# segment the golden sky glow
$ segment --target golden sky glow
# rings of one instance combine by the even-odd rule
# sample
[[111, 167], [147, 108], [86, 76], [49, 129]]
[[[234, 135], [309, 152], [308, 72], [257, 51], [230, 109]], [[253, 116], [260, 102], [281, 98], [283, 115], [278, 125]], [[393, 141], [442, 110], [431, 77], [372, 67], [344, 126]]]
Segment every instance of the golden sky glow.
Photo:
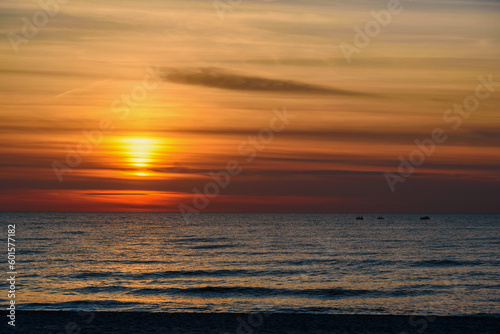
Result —
[[[0, 209], [6, 211], [177, 211], [180, 203], [191, 205], [196, 192], [213, 180], [209, 173], [225, 170], [228, 161], [237, 161], [242, 170], [202, 211], [306, 211], [334, 212], [391, 211], [497, 212], [500, 180], [499, 117], [500, 85], [495, 83], [489, 94], [472, 113], [454, 111], [446, 121], [445, 112], [475, 93], [480, 76], [500, 83], [499, 59], [500, 55], [500, 3], [493, 1], [401, 1], [403, 10], [347, 62], [339, 46], [344, 42], [355, 46], [356, 26], [363, 27], [374, 18], [370, 12], [388, 9], [387, 1], [244, 1], [220, 17], [210, 1], [85, 1], [66, 3], [28, 38], [23, 37], [23, 17], [30, 19], [41, 9], [37, 2], [4, 1], [1, 5], [2, 18], [0, 116]], [[383, 173], [398, 173], [399, 155], [407, 158], [416, 147], [415, 141], [430, 138], [435, 128], [443, 128], [449, 137], [403, 182], [392, 193]], [[269, 128], [277, 109], [296, 116], [266, 144], [260, 142], [255, 159], [248, 161], [253, 141], [262, 129]]]

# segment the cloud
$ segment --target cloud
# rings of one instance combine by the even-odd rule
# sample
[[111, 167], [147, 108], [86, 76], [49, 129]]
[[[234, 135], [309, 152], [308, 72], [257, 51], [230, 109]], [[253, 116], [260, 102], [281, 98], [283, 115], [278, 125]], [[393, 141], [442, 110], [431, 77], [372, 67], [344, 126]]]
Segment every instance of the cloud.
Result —
[[169, 74], [164, 77], [164, 80], [176, 83], [184, 84], [197, 85], [215, 88], [246, 91], [256, 91], [305, 94], [336, 95], [346, 95], [350, 96], [361, 95], [367, 95], [362, 93], [338, 89], [289, 80], [273, 79], [258, 77], [233, 73], [229, 71], [217, 68], [203, 68], [177, 69], [167, 68], [166, 71]]
[[[371, 171], [337, 170], [277, 170], [273, 169], [265, 170], [259, 169], [261, 170], [245, 170], [240, 173], [241, 176], [252, 176], [256, 175], [265, 176], [282, 176], [286, 177], [290, 176], [309, 175], [371, 175], [380, 175], [381, 172]], [[156, 168], [151, 170], [158, 173], [187, 174], [199, 174], [203, 175], [213, 173], [215, 169], [199, 169], [183, 167], [182, 168], [176, 167], [166, 167], [164, 168]]]
[[84, 195], [97, 196], [145, 196], [149, 195], [148, 193], [144, 192], [140, 193], [134, 192], [130, 193], [112, 192], [105, 192], [101, 193], [97, 192], [87, 192], [89, 193], [84, 193]]

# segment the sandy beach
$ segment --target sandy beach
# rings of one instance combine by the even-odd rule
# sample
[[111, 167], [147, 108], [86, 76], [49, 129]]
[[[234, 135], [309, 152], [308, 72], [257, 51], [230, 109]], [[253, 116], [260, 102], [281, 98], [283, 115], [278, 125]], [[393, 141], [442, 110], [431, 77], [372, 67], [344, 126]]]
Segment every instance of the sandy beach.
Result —
[[240, 314], [218, 313], [173, 313], [107, 312], [84, 313], [53, 311], [18, 311], [16, 315], [16, 327], [8, 326], [6, 312], [2, 312], [3, 324], [2, 333], [64, 334], [91, 333], [99, 334], [154, 333], [219, 333], [224, 334], [235, 333], [239, 334], [260, 333], [285, 333], [289, 334], [302, 333], [371, 333], [375, 334], [382, 333], [423, 333], [427, 334], [448, 333], [458, 334], [465, 333], [500, 333], [500, 319], [492, 317], [435, 317], [432, 322], [424, 317], [397, 316], [379, 315], [333, 315], [289, 314]]

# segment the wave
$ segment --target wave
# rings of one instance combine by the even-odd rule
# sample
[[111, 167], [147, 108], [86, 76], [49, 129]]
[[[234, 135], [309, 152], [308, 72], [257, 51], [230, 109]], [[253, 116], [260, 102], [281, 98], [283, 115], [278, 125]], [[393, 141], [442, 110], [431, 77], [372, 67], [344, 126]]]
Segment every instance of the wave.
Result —
[[53, 241], [54, 239], [55, 238], [45, 237], [25, 237], [24, 236], [23, 241]]
[[116, 275], [116, 273], [104, 272], [83, 272], [85, 273], [80, 273], [68, 276], [71, 278], [82, 279], [102, 278], [109, 277], [113, 276], [113, 274]]
[[392, 260], [382, 259], [354, 259], [350, 260], [335, 258], [309, 258], [311, 259], [292, 260], [280, 261], [277, 263], [289, 266], [301, 266], [318, 265], [325, 266], [332, 265], [355, 266], [366, 265], [370, 265], [374, 266], [377, 265], [384, 266], [397, 264], [397, 262]]
[[19, 252], [19, 254], [24, 255], [41, 254], [47, 252], [44, 250], [33, 249], [29, 249], [23, 250], [22, 248]]
[[141, 295], [157, 295], [161, 294], [197, 296], [200, 297], [233, 297], [237, 296], [256, 297], [282, 297], [291, 296], [312, 298], [353, 297], [369, 294], [377, 294], [376, 290], [355, 290], [339, 288], [321, 289], [282, 289], [259, 287], [247, 287], [235, 286], [231, 287], [217, 286], [204, 286], [206, 287], [184, 288], [144, 288], [134, 289], [128, 294]]
[[105, 261], [111, 263], [131, 264], [167, 264], [174, 263], [174, 261], [158, 260], [121, 260], [117, 261]]
[[230, 248], [237, 247], [234, 245], [228, 244], [226, 245], [202, 245], [190, 247], [192, 249], [199, 249], [197, 250], [206, 249], [217, 249]]
[[275, 308], [271, 311], [274, 313], [290, 313], [295, 314], [299, 313], [316, 314], [325, 314], [332, 313], [332, 311], [336, 309], [335, 308], [325, 307], [301, 307], [297, 308]]
[[410, 265], [410, 266], [415, 267], [441, 267], [462, 266], [476, 266], [484, 264], [480, 261], [468, 261], [446, 260], [425, 260], [423, 261], [418, 261], [411, 264]]
[[109, 285], [107, 286], [90, 286], [79, 288], [75, 288], [70, 290], [74, 292], [89, 294], [107, 292], [121, 292], [130, 290], [130, 288], [122, 286], [113, 285]]
[[139, 295], [143, 296], [148, 295], [178, 295], [195, 297], [210, 298], [254, 297], [255, 298], [280, 297], [289, 297], [308, 298], [331, 299], [363, 297], [377, 298], [382, 297], [403, 297], [439, 294], [439, 290], [429, 289], [422, 289], [402, 288], [391, 290], [372, 290], [358, 289], [336, 288], [298, 289], [275, 288], [238, 286], [211, 286], [184, 288], [177, 287], [165, 288], [159, 287], [153, 288], [118, 286], [113, 284], [108, 286], [89, 286], [81, 288], [74, 288], [69, 291], [84, 294], [119, 293], [123, 293], [131, 295]]
[[188, 243], [186, 242], [193, 243], [201, 243], [199, 242], [207, 243], [211, 243], [221, 241], [226, 241], [229, 239], [225, 237], [213, 238], [207, 238], [191, 237], [187, 237], [185, 238], [178, 238], [170, 240], [167, 241], [169, 242], [182, 243]]
[[223, 277], [260, 277], [267, 276], [278, 277], [305, 274], [304, 270], [257, 270], [235, 269], [223, 269], [219, 270], [191, 270], [169, 271], [148, 272], [133, 274], [127, 273], [105, 272], [82, 272], [68, 276], [69, 278], [85, 280], [108, 278], [118, 278], [130, 280], [155, 279], [172, 278]]
[[278, 263], [280, 264], [294, 266], [303, 266], [312, 265], [320, 263], [329, 264], [337, 264], [342, 262], [336, 259], [302, 259], [300, 260], [293, 260], [279, 261]]
[[423, 296], [421, 295], [431, 295], [439, 292], [438, 290], [424, 289], [399, 288], [401, 289], [396, 289], [391, 291], [381, 292], [381, 295], [385, 294], [385, 296], [398, 297]]
[[18, 309], [25, 310], [69, 310], [82, 309], [91, 310], [92, 308], [101, 309], [109, 309], [120, 308], [128, 306], [136, 306], [141, 305], [141, 303], [135, 302], [124, 302], [116, 300], [77, 300], [79, 301], [74, 301], [55, 303], [31, 303], [21, 304]]

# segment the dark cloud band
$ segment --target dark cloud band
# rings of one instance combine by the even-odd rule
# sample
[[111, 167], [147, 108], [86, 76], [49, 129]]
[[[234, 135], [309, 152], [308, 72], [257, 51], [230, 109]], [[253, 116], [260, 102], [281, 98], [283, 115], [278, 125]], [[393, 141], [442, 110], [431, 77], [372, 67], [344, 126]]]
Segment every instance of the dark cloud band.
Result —
[[216, 68], [173, 69], [169, 68], [164, 70], [169, 73], [163, 79], [167, 81], [183, 84], [197, 85], [215, 88], [245, 91], [256, 91], [303, 94], [338, 95], [354, 96], [355, 95], [367, 95], [362, 93], [314, 85], [296, 81], [264, 78], [260, 77], [237, 74], [224, 70]]

